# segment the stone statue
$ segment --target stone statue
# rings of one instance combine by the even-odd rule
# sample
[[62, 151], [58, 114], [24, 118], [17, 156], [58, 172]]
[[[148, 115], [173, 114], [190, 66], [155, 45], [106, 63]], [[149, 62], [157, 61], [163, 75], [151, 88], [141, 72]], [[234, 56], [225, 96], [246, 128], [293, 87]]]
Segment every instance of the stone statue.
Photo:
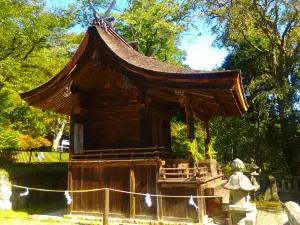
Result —
[[264, 200], [269, 201], [279, 201], [278, 191], [277, 186], [276, 178], [274, 176], [270, 175], [269, 176], [269, 182], [270, 184], [266, 191], [264, 195]]

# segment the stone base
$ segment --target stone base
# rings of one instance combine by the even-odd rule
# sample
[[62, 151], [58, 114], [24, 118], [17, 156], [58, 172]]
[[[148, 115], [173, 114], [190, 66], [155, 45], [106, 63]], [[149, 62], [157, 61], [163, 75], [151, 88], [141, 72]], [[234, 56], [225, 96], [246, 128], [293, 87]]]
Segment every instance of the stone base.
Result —
[[241, 206], [233, 205], [229, 205], [229, 208], [232, 220], [232, 224], [235, 225], [254, 225], [256, 224], [256, 220], [257, 212], [255, 204], [247, 204], [249, 205]]
[[208, 172], [211, 173], [212, 176], [216, 176], [218, 175], [217, 168], [217, 163], [215, 159], [204, 159], [206, 160], [201, 160], [198, 162], [198, 166], [201, 167], [207, 166], [206, 167], [208, 168]]

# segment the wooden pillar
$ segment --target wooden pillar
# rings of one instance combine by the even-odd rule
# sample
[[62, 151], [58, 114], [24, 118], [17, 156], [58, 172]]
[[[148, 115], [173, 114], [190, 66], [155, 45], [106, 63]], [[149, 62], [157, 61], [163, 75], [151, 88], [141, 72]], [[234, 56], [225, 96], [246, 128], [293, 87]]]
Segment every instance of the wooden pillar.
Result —
[[103, 221], [103, 225], [109, 225], [109, 190], [107, 187], [105, 190], [105, 197], [104, 206]]
[[69, 143], [69, 160], [71, 160], [71, 154], [74, 154], [74, 128], [73, 124], [74, 116], [75, 98], [74, 94], [72, 93], [71, 97], [72, 99], [71, 109], [70, 122], [70, 126]]
[[187, 131], [187, 138], [191, 141], [195, 140], [194, 139], [194, 122], [192, 110], [190, 108], [186, 108], [186, 115]]
[[205, 121], [204, 125], [205, 137], [205, 141], [204, 139], [205, 145], [205, 159], [211, 159], [210, 153], [209, 146], [211, 139], [211, 138], [209, 130], [209, 122], [207, 121]]
[[[130, 194], [130, 218], [135, 218], [135, 196], [134, 194]], [[134, 169], [135, 168], [131, 167], [130, 172], [130, 192], [135, 192], [135, 178]]]
[[[149, 143], [145, 143], [147, 142], [147, 138], [146, 121], [146, 112], [145, 107], [144, 109], [140, 109], [139, 114], [139, 119], [140, 137], [140, 147], [147, 147], [145, 146]], [[145, 90], [143, 86], [142, 85], [139, 89], [138, 103], [139, 102], [141, 104], [145, 104]]]
[[[163, 216], [162, 211], [162, 197], [158, 196], [156, 197], [157, 209], [157, 220], [160, 221], [161, 221]], [[156, 195], [161, 195], [161, 189], [160, 185], [158, 181], [160, 176], [159, 177], [159, 172], [160, 166], [156, 166]]]
[[140, 147], [146, 147], [148, 143], [146, 142], [148, 141], [147, 138], [147, 132], [145, 128], [146, 128], [146, 110], [144, 109], [140, 109], [139, 115], [139, 119], [140, 135]]
[[[204, 223], [205, 218], [206, 214], [206, 207], [205, 198], [197, 198], [197, 204], [199, 208], [198, 209], [198, 222], [200, 223]], [[202, 184], [198, 184], [197, 191], [197, 196], [204, 196], [205, 194], [204, 189], [204, 185]]]

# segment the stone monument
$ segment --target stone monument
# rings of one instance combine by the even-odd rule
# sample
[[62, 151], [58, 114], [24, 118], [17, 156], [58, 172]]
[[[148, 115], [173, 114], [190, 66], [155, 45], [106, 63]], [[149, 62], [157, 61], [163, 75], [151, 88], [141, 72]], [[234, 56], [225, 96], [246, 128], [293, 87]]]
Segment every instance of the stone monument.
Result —
[[230, 190], [230, 200], [228, 206], [229, 213], [231, 216], [231, 220], [233, 225], [256, 225], [256, 205], [249, 202], [249, 193], [255, 189], [248, 177], [244, 175], [242, 171], [244, 168], [244, 164], [240, 159], [235, 159], [231, 165], [233, 172], [228, 181], [224, 186], [224, 188]]
[[5, 171], [0, 169], [0, 210], [10, 210], [12, 209], [12, 205], [10, 199], [10, 197], [12, 193], [11, 188], [11, 184], [9, 180], [9, 174]]
[[269, 201], [279, 201], [278, 191], [276, 179], [274, 176], [270, 175], [269, 176], [269, 182], [270, 184], [266, 191], [265, 190], [264, 196], [264, 200]]

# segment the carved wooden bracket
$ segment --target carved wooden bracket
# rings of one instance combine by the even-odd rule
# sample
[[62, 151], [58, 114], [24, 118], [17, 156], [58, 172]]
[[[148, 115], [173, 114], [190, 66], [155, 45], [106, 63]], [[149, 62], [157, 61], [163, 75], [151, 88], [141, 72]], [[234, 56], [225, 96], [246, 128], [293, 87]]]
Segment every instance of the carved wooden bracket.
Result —
[[131, 81], [126, 75], [122, 74], [122, 78], [124, 82], [123, 87], [125, 89], [131, 89], [132, 87], [133, 86]]

